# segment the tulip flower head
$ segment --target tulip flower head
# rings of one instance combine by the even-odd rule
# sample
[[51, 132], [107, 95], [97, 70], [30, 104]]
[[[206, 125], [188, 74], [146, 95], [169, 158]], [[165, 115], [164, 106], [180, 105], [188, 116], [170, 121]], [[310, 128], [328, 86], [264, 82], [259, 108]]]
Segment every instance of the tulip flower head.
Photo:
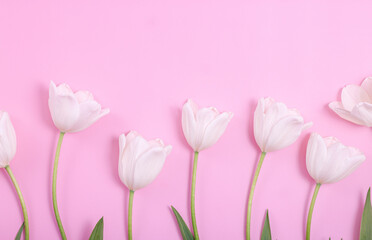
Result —
[[229, 112], [224, 112], [220, 113], [217, 109], [213, 107], [205, 108], [199, 108], [192, 100], [188, 100], [184, 105], [182, 111], [182, 124], [183, 132], [189, 145], [191, 146], [194, 151], [199, 152], [211, 146], [217, 142], [224, 132], [229, 122], [233, 118], [233, 113]]
[[62, 132], [77, 132], [83, 130], [91, 125], [99, 119], [105, 115], [109, 114], [109, 109], [101, 109], [101, 105], [94, 100], [93, 96], [90, 92], [86, 91], [78, 91], [74, 93], [68, 85], [64, 83], [57, 86], [51, 81], [49, 91], [49, 107], [53, 121], [56, 127]]
[[14, 157], [16, 152], [16, 146], [17, 144], [15, 131], [12, 124], [8, 113], [3, 111], [0, 111], [0, 168], [5, 168], [10, 162]]
[[308, 142], [306, 156], [306, 163], [307, 169], [310, 175], [316, 182], [321, 184], [332, 183], [339, 181], [351, 174], [351, 173], [365, 161], [365, 155], [361, 151], [353, 147], [349, 147], [342, 144], [337, 138], [331, 137], [322, 138], [319, 134], [313, 132]]
[[148, 185], [155, 179], [160, 172], [162, 168], [166, 158], [169, 154], [171, 152], [172, 146], [169, 145], [165, 146], [163, 142], [159, 139], [147, 141], [135, 131], [131, 131], [125, 136], [123, 133], [119, 138], [119, 175], [121, 180], [130, 190], [135, 191]]
[[329, 107], [337, 114], [342, 118], [349, 121], [359, 125], [363, 125], [368, 127], [372, 127], [372, 77], [367, 77], [360, 86], [356, 85], [349, 85], [343, 88], [341, 96], [341, 102], [334, 101], [329, 104]]
[[282, 149], [294, 143], [300, 135], [302, 131], [312, 126], [311, 122], [305, 124], [303, 118], [297, 110], [293, 109], [288, 109], [284, 103], [278, 102], [271, 98], [261, 98], [259, 101], [254, 114], [254, 133], [255, 139], [262, 152], [270, 152]]

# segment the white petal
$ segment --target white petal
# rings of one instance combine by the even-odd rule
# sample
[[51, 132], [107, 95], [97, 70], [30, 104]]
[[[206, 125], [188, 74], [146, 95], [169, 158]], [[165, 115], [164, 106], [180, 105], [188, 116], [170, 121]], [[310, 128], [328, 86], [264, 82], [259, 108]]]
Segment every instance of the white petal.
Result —
[[371, 100], [372, 98], [372, 77], [367, 77], [363, 82], [361, 85], [362, 88], [366, 91], [370, 98]]
[[202, 143], [196, 151], [201, 151], [215, 144], [225, 131], [228, 124], [232, 118], [234, 114], [229, 112], [225, 112], [220, 114], [206, 126], [203, 138]]
[[79, 103], [81, 103], [89, 101], [93, 101], [94, 99], [93, 94], [88, 91], [78, 91], [74, 94], [77, 99]]
[[341, 180], [352, 173], [365, 159], [365, 156], [358, 150], [354, 148], [347, 147], [340, 143], [335, 143], [328, 148], [327, 165], [328, 165], [324, 170], [323, 174], [325, 177], [322, 183], [333, 183]]
[[304, 125], [303, 117], [299, 116], [287, 116], [278, 121], [272, 128], [268, 136], [264, 151], [269, 152], [278, 150], [286, 147], [290, 145], [295, 142], [300, 135]]
[[272, 103], [270, 107], [266, 110], [264, 117], [263, 129], [262, 136], [263, 142], [263, 146], [261, 150], [266, 152], [270, 151], [270, 147], [267, 146], [271, 133], [272, 135], [272, 130], [277, 123], [278, 121], [287, 116], [288, 116], [289, 112], [288, 109], [285, 104], [278, 102], [274, 102], [276, 103]]
[[302, 131], [306, 130], [313, 126], [313, 122], [307, 122], [309, 123], [305, 123], [303, 126]]
[[306, 156], [306, 166], [308, 171], [310, 175], [317, 183], [321, 183], [323, 179], [323, 177], [321, 174], [322, 169], [324, 168], [324, 164], [327, 158], [327, 148], [325, 143], [323, 139], [320, 135], [316, 133], [312, 133], [312, 134], [309, 139], [307, 147]]
[[345, 87], [344, 87], [341, 94], [342, 104], [346, 110], [351, 111], [354, 107], [356, 105], [361, 102], [371, 102], [371, 101], [367, 93], [362, 87], [355, 85], [349, 85]]
[[121, 160], [122, 156], [122, 155], [125, 149], [126, 143], [126, 138], [125, 134], [121, 134], [119, 137], [119, 157]]
[[362, 153], [357, 149], [348, 146], [348, 150], [346, 154], [346, 158], [343, 162], [343, 166], [340, 166], [340, 170], [337, 177], [330, 180], [330, 182], [334, 182], [339, 181], [343, 179], [349, 175], [364, 162], [366, 158], [364, 154]]
[[364, 125], [364, 122], [355, 116], [348, 110], [346, 110], [342, 104], [343, 103], [337, 102], [331, 102], [329, 105], [330, 108], [338, 115], [342, 118], [351, 122], [356, 123], [354, 124]]
[[16, 136], [14, 128], [10, 120], [9, 116], [7, 112], [2, 112], [0, 118], [0, 167], [4, 167], [8, 165], [9, 165], [10, 161], [14, 158], [16, 151], [17, 142], [16, 141]]
[[172, 146], [170, 145], [168, 145], [164, 147], [164, 150], [167, 156], [171, 153], [172, 149]]
[[153, 147], [141, 155], [136, 162], [134, 172], [134, 179], [133, 190], [135, 191], [146, 186], [152, 182], [157, 176], [160, 172], [164, 164], [167, 154], [162, 147]]
[[71, 127], [77, 122], [79, 115], [79, 105], [74, 95], [68, 91], [67, 87], [60, 85], [57, 89], [53, 82], [51, 82], [49, 92], [49, 98], [48, 103], [52, 118], [55, 125], [61, 132], [68, 132]]
[[81, 103], [79, 106], [79, 115], [78, 119], [74, 125], [69, 129], [69, 132], [75, 132], [80, 131], [85, 129], [101, 118], [109, 113], [109, 109], [101, 109], [101, 105], [99, 104], [95, 101], [88, 101]]
[[[144, 145], [143, 138], [135, 132], [131, 131], [126, 137], [125, 146], [121, 153], [119, 157], [119, 176], [122, 181], [129, 189], [133, 190], [134, 182], [134, 170], [137, 158], [143, 152], [138, 152], [144, 148], [140, 146]], [[119, 140], [119, 147], [122, 147], [123, 141], [123, 136]]]
[[190, 99], [188, 102], [184, 104], [182, 111], [182, 127], [184, 135], [188, 143], [193, 149], [195, 152], [196, 146], [196, 141], [195, 143], [196, 135], [196, 122], [194, 112], [194, 108], [196, 108], [192, 106], [193, 103]]
[[264, 129], [264, 121], [265, 117], [264, 114], [265, 107], [264, 100], [262, 97], [258, 102], [257, 106], [254, 113], [254, 136], [257, 144], [260, 148], [262, 152], [263, 150], [265, 145], [264, 140], [264, 133], [263, 135]]
[[351, 113], [354, 117], [359, 119], [362, 123], [363, 121], [363, 125], [370, 127], [372, 126], [372, 104], [364, 102], [356, 105], [353, 109]]

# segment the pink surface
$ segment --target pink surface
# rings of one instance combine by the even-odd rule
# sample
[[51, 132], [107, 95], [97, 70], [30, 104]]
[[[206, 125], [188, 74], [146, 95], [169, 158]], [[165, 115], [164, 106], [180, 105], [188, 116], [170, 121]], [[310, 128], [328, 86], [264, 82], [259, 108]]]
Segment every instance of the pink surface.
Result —
[[[252, 235], [253, 239], [258, 239], [264, 218], [265, 209], [269, 209], [273, 239], [304, 239], [306, 215], [314, 185], [305, 168], [305, 150], [310, 131], [338, 137], [346, 144], [356, 146], [366, 153], [367, 160], [354, 174], [339, 183], [322, 186], [316, 203], [312, 228], [312, 239], [357, 239], [363, 203], [368, 186], [372, 185], [372, 135], [370, 129], [349, 123], [336, 116], [326, 105], [339, 97], [340, 89], [347, 84], [358, 84], [366, 77], [371, 75], [372, 34], [371, 1], [221, 1], [45, 1], [0, 1], [0, 108], [9, 112], [17, 133], [18, 149], [11, 166], [21, 186], [29, 211], [31, 239], [58, 239], [59, 235], [52, 208], [51, 194], [52, 164], [58, 133], [52, 122], [47, 103], [49, 81], [69, 83], [74, 90], [85, 89], [92, 91], [102, 106], [111, 108], [111, 113], [83, 132], [67, 135], [63, 141], [58, 178], [58, 197], [61, 216], [69, 239], [87, 239], [96, 222], [103, 215], [105, 223], [104, 239], [126, 239], [128, 191], [120, 181], [117, 173], [118, 153], [118, 135], [133, 129], [138, 131], [147, 138], [160, 138], [174, 147], [161, 173], [153, 183], [134, 194], [134, 239], [182, 239], [169, 206], [174, 204], [190, 226], [189, 201], [192, 153], [183, 136], [181, 126], [181, 106], [190, 97], [203, 106], [213, 105], [221, 110], [232, 111], [234, 116], [224, 135], [216, 145], [200, 154], [197, 178], [196, 209], [199, 232], [202, 239], [244, 239], [247, 195], [260, 150], [254, 142], [252, 120], [258, 97], [270, 96], [300, 110], [307, 121], [313, 121], [315, 125], [288, 148], [268, 155], [263, 165], [254, 197]], [[17, 196], [5, 171], [0, 172], [0, 231], [1, 239], [12, 239], [21, 223], [22, 215]]]

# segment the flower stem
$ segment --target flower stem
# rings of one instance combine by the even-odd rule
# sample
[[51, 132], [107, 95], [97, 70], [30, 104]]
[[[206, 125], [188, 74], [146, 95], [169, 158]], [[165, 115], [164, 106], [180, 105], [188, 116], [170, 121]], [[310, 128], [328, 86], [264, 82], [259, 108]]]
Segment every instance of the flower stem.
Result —
[[132, 240], [132, 213], [133, 203], [134, 191], [132, 190], [130, 190], [129, 200], [128, 213], [128, 240]]
[[56, 219], [60, 232], [62, 239], [65, 240], [67, 239], [66, 236], [60, 217], [58, 209], [56, 192], [57, 174], [58, 164], [60, 152], [61, 147], [63, 139], [65, 133], [64, 132], [60, 132], [59, 138], [56, 151], [54, 164], [53, 175], [52, 191], [53, 201], [53, 206]]
[[263, 163], [263, 161], [266, 155], [266, 152], [262, 152], [257, 166], [256, 169], [253, 181], [251, 186], [248, 203], [247, 212], [246, 232], [246, 240], [250, 240], [250, 232], [251, 218], [251, 214], [253, 198], [254, 192], [259, 174]]
[[320, 183], [317, 183], [313, 195], [311, 203], [308, 214], [307, 223], [306, 236], [306, 240], [310, 240], [310, 236], [311, 226], [312, 216], [316, 199], [321, 185]]
[[19, 186], [8, 164], [5, 168], [15, 188], [19, 198], [22, 208], [24, 218], [25, 234], [25, 240], [29, 240], [29, 223], [28, 218], [27, 211], [24, 199]]
[[191, 213], [193, 229], [195, 240], [199, 240], [199, 236], [196, 222], [195, 211], [195, 189], [196, 179], [197, 165], [199, 152], [195, 151], [194, 155], [193, 174], [192, 178], [191, 195]]

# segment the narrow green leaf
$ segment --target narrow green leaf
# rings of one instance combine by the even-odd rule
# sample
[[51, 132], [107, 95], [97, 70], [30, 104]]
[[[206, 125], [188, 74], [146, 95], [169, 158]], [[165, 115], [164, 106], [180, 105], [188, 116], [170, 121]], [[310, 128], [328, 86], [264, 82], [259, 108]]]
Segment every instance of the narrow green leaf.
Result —
[[176, 217], [180, 230], [183, 240], [194, 240], [194, 238], [191, 232], [181, 216], [176, 209], [172, 206], [171, 206], [173, 212]]
[[269, 218], [268, 210], [267, 210], [264, 224], [261, 236], [261, 240], [270, 240], [272, 239], [271, 235], [271, 231], [270, 227]]
[[20, 240], [24, 227], [24, 222], [23, 222], [17, 233], [16, 238], [15, 236], [15, 240]]
[[97, 223], [93, 230], [89, 239], [90, 240], [103, 240], [103, 227], [104, 229], [103, 216]]
[[371, 240], [372, 238], [372, 210], [370, 196], [370, 188], [369, 188], [366, 199], [364, 208], [361, 222], [360, 235], [360, 240]]

